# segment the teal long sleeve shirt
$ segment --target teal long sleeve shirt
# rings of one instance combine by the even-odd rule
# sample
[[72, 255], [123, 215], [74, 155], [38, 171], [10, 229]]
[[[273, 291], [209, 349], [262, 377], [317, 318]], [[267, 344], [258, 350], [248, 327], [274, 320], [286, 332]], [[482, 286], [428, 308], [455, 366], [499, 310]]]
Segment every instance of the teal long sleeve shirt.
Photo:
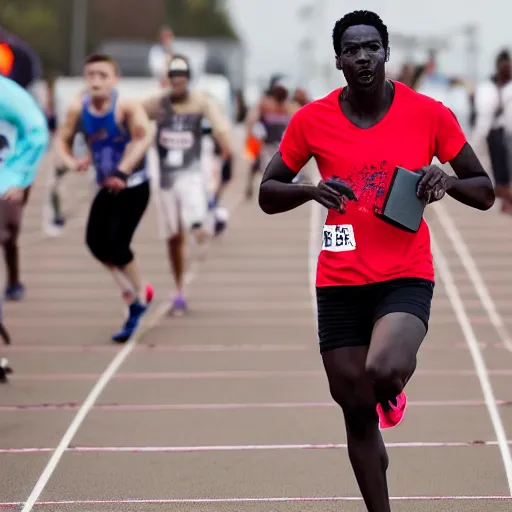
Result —
[[0, 195], [4, 194], [9, 188], [16, 187], [26, 188], [34, 181], [40, 162], [48, 147], [50, 137], [46, 118], [36, 101], [28, 92], [13, 81], [0, 75]]

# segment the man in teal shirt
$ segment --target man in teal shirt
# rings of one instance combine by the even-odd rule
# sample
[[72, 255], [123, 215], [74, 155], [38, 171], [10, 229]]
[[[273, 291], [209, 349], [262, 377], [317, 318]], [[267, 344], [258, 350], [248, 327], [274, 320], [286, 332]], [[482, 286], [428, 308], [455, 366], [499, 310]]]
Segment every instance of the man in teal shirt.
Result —
[[[12, 229], [19, 229], [24, 198], [27, 189], [34, 181], [41, 160], [47, 150], [49, 142], [49, 133], [45, 116], [31, 95], [15, 82], [0, 75], [0, 241], [5, 248], [7, 243], [12, 243]], [[3, 326], [0, 302], [0, 334], [8, 344], [9, 338]], [[7, 364], [5, 359], [0, 359], [0, 381], [4, 375]], [[15, 248], [17, 258], [17, 243], [14, 239]], [[10, 291], [8, 285], [6, 295]]]
[[0, 241], [4, 248], [7, 266], [8, 281], [5, 292], [6, 300], [22, 300], [25, 291], [19, 280], [17, 240], [20, 226], [23, 207], [28, 195], [28, 188], [33, 182], [40, 162], [48, 147], [49, 141], [49, 133], [45, 116], [33, 97], [24, 89], [8, 78], [0, 76]]

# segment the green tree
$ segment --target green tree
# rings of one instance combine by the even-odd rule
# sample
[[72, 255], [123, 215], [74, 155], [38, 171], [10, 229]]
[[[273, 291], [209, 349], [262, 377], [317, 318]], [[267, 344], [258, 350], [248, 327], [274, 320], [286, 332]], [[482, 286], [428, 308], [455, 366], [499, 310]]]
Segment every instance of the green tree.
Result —
[[176, 36], [180, 37], [222, 37], [237, 40], [238, 37], [231, 20], [224, 0], [166, 0], [167, 21], [172, 28]]
[[39, 54], [43, 67], [43, 73], [50, 73], [57, 70], [65, 71], [67, 68], [69, 52], [69, 29], [66, 21], [69, 17], [69, 1], [63, 0], [0, 0], [0, 25], [25, 41]]

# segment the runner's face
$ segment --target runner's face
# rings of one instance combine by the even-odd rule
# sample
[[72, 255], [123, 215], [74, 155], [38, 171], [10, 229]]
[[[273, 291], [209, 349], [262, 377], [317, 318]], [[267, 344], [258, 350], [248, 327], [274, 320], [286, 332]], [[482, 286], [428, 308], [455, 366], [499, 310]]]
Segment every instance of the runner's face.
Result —
[[189, 81], [188, 77], [184, 76], [174, 76], [170, 78], [170, 83], [173, 97], [181, 97], [185, 96], [188, 91]]
[[163, 45], [165, 45], [169, 43], [172, 39], [172, 32], [169, 30], [166, 29], [161, 31], [160, 38]]
[[106, 98], [110, 96], [118, 81], [118, 77], [114, 66], [108, 62], [95, 62], [85, 66], [84, 75], [88, 92], [93, 98]]
[[375, 27], [366, 25], [355, 25], [347, 29], [342, 36], [340, 43], [340, 57], [337, 57], [337, 67], [342, 70], [349, 87], [368, 91], [374, 89], [384, 82], [385, 76], [386, 48], [384, 48], [380, 34]]

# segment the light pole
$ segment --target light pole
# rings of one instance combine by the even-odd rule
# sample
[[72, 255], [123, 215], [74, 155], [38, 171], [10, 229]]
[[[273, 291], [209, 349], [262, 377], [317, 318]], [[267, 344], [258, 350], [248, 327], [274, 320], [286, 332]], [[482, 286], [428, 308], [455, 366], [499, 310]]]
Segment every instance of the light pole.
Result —
[[475, 23], [466, 27], [464, 31], [467, 38], [467, 47], [468, 69], [470, 79], [476, 83], [479, 77], [478, 74], [478, 27]]
[[304, 78], [304, 85], [308, 88], [325, 89], [326, 83], [331, 77], [325, 60], [320, 57], [323, 48], [319, 44], [318, 38], [325, 33], [322, 29], [325, 9], [325, 0], [317, 0], [313, 3], [304, 5], [298, 9], [297, 14], [298, 18], [304, 25], [304, 29], [305, 35], [302, 39], [298, 49], [307, 48], [306, 55], [301, 57], [300, 73]]
[[82, 65], [86, 54], [87, 46], [87, 15], [88, 11], [87, 4], [87, 0], [73, 0], [72, 10], [71, 33], [70, 71], [74, 75], [80, 75], [82, 71]]
[[307, 82], [309, 76], [314, 65], [314, 58], [315, 42], [313, 36], [312, 38], [311, 21], [315, 14], [315, 7], [312, 3], [307, 5], [304, 5], [298, 9], [297, 14], [299, 21], [305, 25], [305, 35], [301, 39], [298, 45], [299, 52], [298, 59], [298, 76], [301, 83]]

